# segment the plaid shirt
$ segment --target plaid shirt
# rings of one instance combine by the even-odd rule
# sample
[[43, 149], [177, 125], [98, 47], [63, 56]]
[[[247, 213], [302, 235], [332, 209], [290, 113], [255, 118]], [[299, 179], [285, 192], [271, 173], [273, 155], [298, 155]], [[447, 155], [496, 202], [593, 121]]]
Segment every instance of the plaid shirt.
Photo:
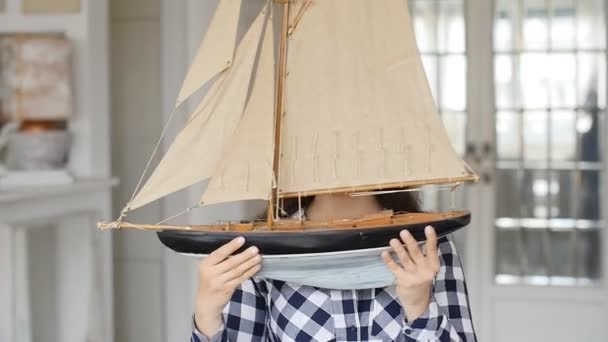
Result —
[[407, 323], [394, 287], [360, 290], [331, 290], [293, 284], [274, 280], [256, 279], [248, 280], [237, 290], [224, 310], [224, 328], [209, 340], [195, 328], [190, 342], [293, 341], [299, 342], [321, 341], [476, 341], [468, 300], [467, 290], [461, 263], [456, 253], [454, 244], [445, 237], [439, 241], [440, 260], [441, 264], [440, 271], [435, 280], [428, 310], [422, 316]]

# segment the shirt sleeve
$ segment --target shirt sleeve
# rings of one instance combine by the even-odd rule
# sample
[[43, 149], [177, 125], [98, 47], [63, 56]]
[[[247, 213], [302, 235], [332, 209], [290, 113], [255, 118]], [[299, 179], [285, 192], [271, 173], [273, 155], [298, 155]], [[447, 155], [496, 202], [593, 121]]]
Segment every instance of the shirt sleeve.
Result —
[[190, 342], [221, 342], [244, 341], [264, 341], [266, 334], [266, 303], [267, 293], [265, 283], [262, 281], [258, 282], [251, 279], [244, 282], [240, 287], [236, 289], [230, 301], [223, 310], [223, 326], [214, 336], [209, 339], [197, 329], [194, 319], [193, 331]]
[[415, 320], [406, 323], [403, 330], [405, 341], [433, 341], [449, 342], [453, 341], [468, 342], [475, 342], [476, 340], [469, 304], [467, 287], [461, 262], [457, 254], [456, 249], [452, 241], [446, 238], [441, 238], [439, 244], [440, 270], [435, 280], [428, 310], [421, 316]]

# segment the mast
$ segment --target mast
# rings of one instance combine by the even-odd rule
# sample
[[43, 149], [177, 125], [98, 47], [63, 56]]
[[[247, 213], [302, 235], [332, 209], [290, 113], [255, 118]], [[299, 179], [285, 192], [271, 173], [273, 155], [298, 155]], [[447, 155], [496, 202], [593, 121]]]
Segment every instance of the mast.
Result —
[[[281, 121], [284, 108], [284, 91], [286, 71], [287, 47], [287, 42], [289, 27], [289, 20], [290, 0], [274, 0], [282, 5], [283, 12], [280, 37], [279, 60], [275, 108], [275, 142], [274, 149], [273, 172], [273, 178], [277, 180], [280, 155], [281, 125]], [[271, 227], [274, 221], [274, 204], [278, 197], [278, 180], [272, 190], [272, 194], [268, 204], [267, 220], [268, 226]]]

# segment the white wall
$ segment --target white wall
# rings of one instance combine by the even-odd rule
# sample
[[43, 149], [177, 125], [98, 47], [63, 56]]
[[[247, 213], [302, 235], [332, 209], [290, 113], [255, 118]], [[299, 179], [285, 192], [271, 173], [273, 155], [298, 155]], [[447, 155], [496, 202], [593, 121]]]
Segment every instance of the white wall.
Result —
[[[198, 47], [217, 4], [217, 0], [111, 0], [111, 51], [112, 139], [113, 174], [121, 179], [121, 185], [114, 190], [114, 216], [118, 215], [123, 206], [129, 199], [175, 101], [176, 96], [189, 63]], [[196, 260], [178, 255], [160, 245], [154, 233], [134, 231], [114, 232], [115, 306], [116, 342], [144, 341], [148, 342], [169, 341], [187, 341], [189, 337], [196, 284]], [[199, 185], [167, 200], [151, 204], [130, 214], [129, 221], [154, 223], [184, 209], [198, 200], [202, 189]], [[246, 208], [240, 204], [217, 206], [210, 210], [198, 210], [190, 216], [181, 216], [181, 222], [205, 222], [228, 218], [238, 219], [258, 211], [258, 208]], [[251, 22], [264, 0], [248, 0], [243, 12], [244, 24]], [[186, 109], [174, 118], [168, 136], [174, 136], [185, 116]], [[168, 148], [166, 141], [161, 147]]]
[[[113, 192], [114, 216], [118, 215], [123, 206], [130, 198], [161, 129], [160, 72], [160, 0], [111, 0], [111, 85], [112, 107], [112, 154], [113, 174], [121, 179], [121, 184]], [[115, 336], [117, 342], [145, 341], [150, 342], [164, 341], [162, 298], [162, 248], [154, 233], [134, 231], [121, 231], [114, 233], [115, 299]], [[161, 215], [161, 206], [157, 203], [146, 207], [130, 216], [130, 220], [137, 222], [157, 222]]]

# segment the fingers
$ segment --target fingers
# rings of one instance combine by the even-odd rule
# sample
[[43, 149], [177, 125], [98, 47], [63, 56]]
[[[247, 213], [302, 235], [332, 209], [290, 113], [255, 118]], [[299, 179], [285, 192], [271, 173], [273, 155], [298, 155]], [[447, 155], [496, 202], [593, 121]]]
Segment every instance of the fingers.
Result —
[[402, 269], [393, 259], [388, 251], [386, 251], [381, 254], [382, 258], [385, 263], [394, 274], [397, 275], [399, 271], [403, 270]]
[[222, 273], [222, 277], [226, 281], [230, 281], [236, 279], [234, 278], [239, 278], [248, 272], [252, 268], [257, 265], [261, 264], [262, 259], [260, 255], [256, 255], [249, 258], [229, 270], [223, 274]]
[[242, 284], [243, 282], [252, 277], [261, 269], [261, 264], [256, 264], [240, 276], [228, 282], [227, 285], [234, 288]]
[[426, 241], [424, 254], [417, 242], [408, 230], [401, 231], [400, 235], [401, 241], [394, 239], [390, 241], [390, 245], [397, 255], [403, 266], [402, 268], [393, 258], [388, 251], [382, 252], [382, 258], [384, 262], [395, 276], [397, 282], [396, 284], [402, 288], [420, 288], [421, 285], [425, 285], [431, 284], [439, 271], [440, 265], [437, 236], [433, 227], [429, 226], [425, 228]]
[[396, 239], [393, 239], [390, 241], [390, 245], [397, 256], [402, 265], [404, 269], [410, 269], [414, 267], [415, 265], [414, 261], [413, 261], [408, 253], [403, 246], [400, 240]]
[[224, 273], [234, 269], [246, 261], [259, 255], [259, 251], [257, 247], [253, 246], [246, 250], [236, 255], [230, 257], [219, 264], [216, 265], [217, 269], [220, 273]]
[[435, 231], [433, 227], [428, 226], [425, 228], [426, 244], [427, 248], [426, 255], [427, 258], [434, 271], [437, 272], [439, 271], [440, 262], [439, 261], [437, 236]]
[[208, 264], [212, 265], [216, 265], [222, 262], [235, 252], [242, 247], [246, 240], [242, 237], [237, 237], [239, 238], [234, 239], [228, 243], [219, 248], [213, 252], [205, 259]]
[[401, 231], [400, 236], [407, 248], [407, 251], [414, 263], [418, 264], [424, 262], [424, 256], [421, 251], [417, 241], [414, 238], [408, 230]]

